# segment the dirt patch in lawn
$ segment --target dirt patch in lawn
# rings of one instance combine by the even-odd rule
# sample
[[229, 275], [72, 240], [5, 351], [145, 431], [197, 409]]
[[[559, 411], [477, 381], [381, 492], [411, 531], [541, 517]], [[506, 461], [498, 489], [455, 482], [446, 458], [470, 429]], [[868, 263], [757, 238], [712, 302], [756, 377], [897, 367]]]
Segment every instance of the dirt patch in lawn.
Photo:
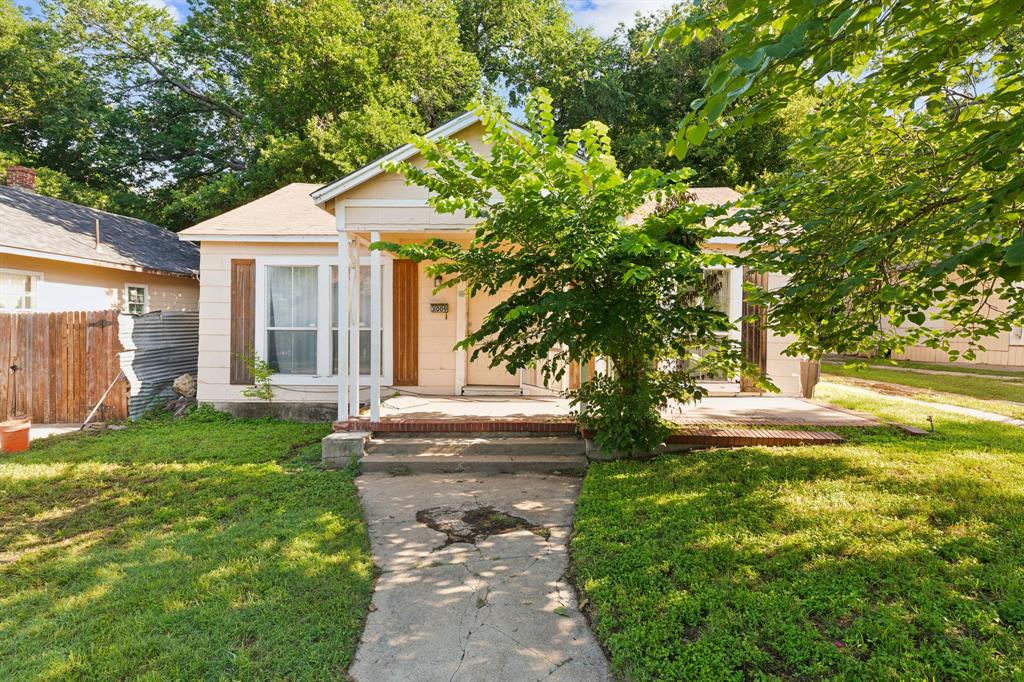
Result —
[[446, 535], [446, 540], [442, 547], [457, 543], [466, 543], [475, 544], [479, 539], [519, 530], [526, 530], [546, 539], [550, 537], [550, 532], [547, 528], [534, 524], [523, 518], [500, 511], [491, 506], [482, 506], [469, 509], [460, 509], [449, 507], [435, 507], [421, 510], [416, 513], [416, 520]]

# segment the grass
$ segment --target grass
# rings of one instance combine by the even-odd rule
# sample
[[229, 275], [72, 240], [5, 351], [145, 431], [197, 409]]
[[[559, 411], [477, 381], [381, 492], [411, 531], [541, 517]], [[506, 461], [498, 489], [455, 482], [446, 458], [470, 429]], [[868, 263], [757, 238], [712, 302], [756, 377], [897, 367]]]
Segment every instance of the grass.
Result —
[[137, 679], [319, 679], [344, 677], [363, 625], [374, 579], [368, 539], [351, 473], [319, 470], [319, 439], [330, 430], [326, 425], [224, 419], [209, 412], [177, 422], [159, 420], [141, 423], [123, 431], [49, 439], [35, 444], [28, 453], [0, 456], [0, 680]]
[[[595, 629], [618, 674], [629, 680], [703, 679], [714, 680], [767, 679], [1022, 679], [1024, 670], [1024, 439], [1019, 428], [943, 413], [932, 436], [913, 438], [888, 429], [848, 430], [848, 444], [826, 447], [720, 449], [663, 457], [648, 463], [625, 461], [591, 465], [577, 505], [571, 570]], [[927, 427], [928, 408], [832, 384], [821, 384], [821, 396], [847, 408], [874, 413], [887, 420]]]
[[1016, 418], [1024, 418], [1024, 377], [1020, 380], [1005, 380], [992, 377], [966, 374], [957, 376], [897, 371], [876, 366], [860, 367], [823, 363], [821, 371], [825, 375], [863, 381], [880, 382], [917, 389], [906, 391], [908, 396], [931, 402], [945, 403], [989, 411]]
[[1009, 367], [1005, 368], [993, 367], [986, 367], [963, 363], [933, 363], [917, 361], [895, 360], [876, 358], [843, 358], [843, 362], [863, 363], [872, 366], [951, 372], [966, 374], [1002, 376], [1020, 375], [1020, 380], [1024, 381], [1024, 369]]

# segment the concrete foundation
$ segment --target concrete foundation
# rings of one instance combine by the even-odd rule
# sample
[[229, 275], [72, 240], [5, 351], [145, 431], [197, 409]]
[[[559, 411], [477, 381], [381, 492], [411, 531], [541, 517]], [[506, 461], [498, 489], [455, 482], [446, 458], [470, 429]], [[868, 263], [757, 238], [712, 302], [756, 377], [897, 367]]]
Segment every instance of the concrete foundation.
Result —
[[226, 412], [238, 418], [251, 418], [272, 417], [278, 419], [305, 422], [331, 422], [337, 418], [337, 403], [285, 402], [211, 402], [216, 409]]

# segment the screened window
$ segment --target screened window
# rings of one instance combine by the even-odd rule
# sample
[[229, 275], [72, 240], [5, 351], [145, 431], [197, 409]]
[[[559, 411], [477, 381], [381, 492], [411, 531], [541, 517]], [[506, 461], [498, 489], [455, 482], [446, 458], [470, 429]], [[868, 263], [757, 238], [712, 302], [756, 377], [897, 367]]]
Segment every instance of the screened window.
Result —
[[125, 298], [126, 304], [126, 313], [138, 315], [145, 314], [148, 310], [148, 294], [147, 287], [142, 285], [126, 285], [126, 294]]
[[32, 310], [36, 308], [36, 292], [38, 275], [16, 271], [0, 270], [0, 310]]
[[268, 266], [266, 270], [266, 360], [278, 374], [317, 374], [317, 333], [318, 329], [317, 310], [317, 266]]

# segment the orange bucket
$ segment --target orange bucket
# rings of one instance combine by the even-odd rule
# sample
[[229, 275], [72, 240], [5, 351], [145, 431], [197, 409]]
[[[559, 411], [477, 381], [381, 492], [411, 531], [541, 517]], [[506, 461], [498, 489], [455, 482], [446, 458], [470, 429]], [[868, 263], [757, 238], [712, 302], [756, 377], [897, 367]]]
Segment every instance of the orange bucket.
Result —
[[10, 453], [23, 452], [29, 448], [29, 438], [31, 426], [31, 421], [28, 419], [15, 419], [0, 423], [0, 450], [6, 453]]

